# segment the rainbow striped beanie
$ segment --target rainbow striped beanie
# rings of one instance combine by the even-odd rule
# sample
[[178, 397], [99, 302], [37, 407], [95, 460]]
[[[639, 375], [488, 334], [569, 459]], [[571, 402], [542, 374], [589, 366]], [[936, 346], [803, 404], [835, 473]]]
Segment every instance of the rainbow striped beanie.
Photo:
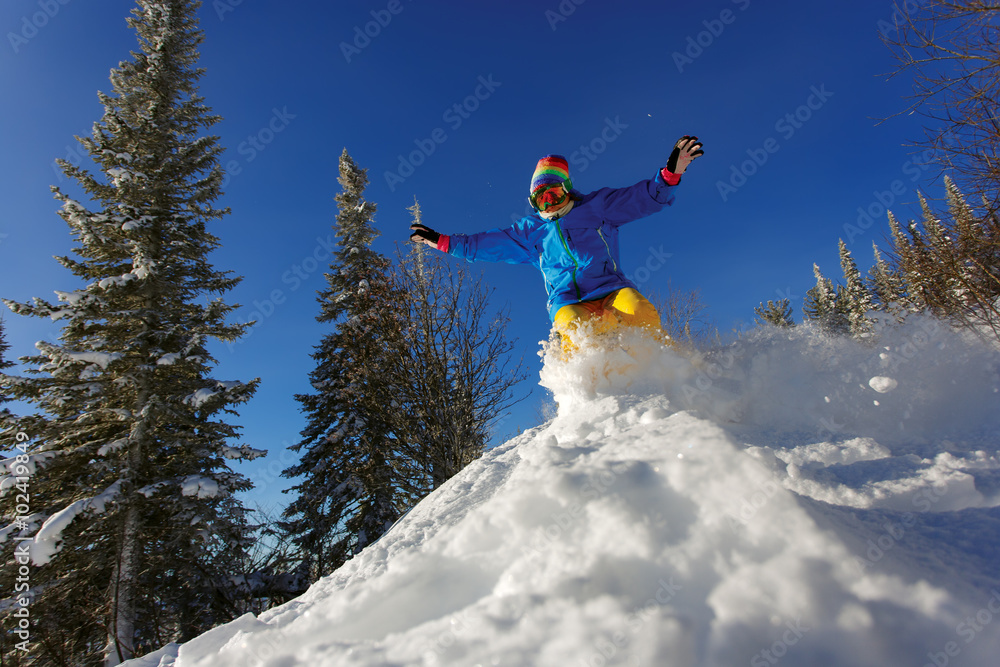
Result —
[[568, 192], [572, 189], [572, 183], [569, 177], [567, 159], [559, 155], [549, 155], [539, 159], [530, 183], [529, 194], [533, 195], [543, 187], [555, 184], [562, 184]]

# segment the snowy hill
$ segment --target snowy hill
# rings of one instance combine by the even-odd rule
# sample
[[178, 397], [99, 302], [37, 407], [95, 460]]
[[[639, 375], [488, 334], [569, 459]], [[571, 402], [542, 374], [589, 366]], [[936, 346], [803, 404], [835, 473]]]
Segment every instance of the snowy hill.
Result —
[[298, 599], [255, 618], [248, 615], [187, 643], [126, 663], [134, 667], [454, 665], [652, 666], [821, 665], [996, 665], [1000, 633], [1000, 387], [996, 354], [930, 321], [915, 321], [868, 346], [825, 338], [805, 330], [745, 340], [695, 365], [673, 352], [624, 341], [634, 352], [579, 353], [568, 365], [546, 360], [542, 380], [559, 402], [554, 419], [489, 452], [419, 504], [384, 537]]

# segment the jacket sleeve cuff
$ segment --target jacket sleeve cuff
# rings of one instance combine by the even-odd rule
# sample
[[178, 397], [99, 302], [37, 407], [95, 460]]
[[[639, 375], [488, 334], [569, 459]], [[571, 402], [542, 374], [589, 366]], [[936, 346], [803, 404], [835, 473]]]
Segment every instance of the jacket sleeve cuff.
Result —
[[437, 250], [438, 250], [444, 253], [448, 253], [450, 248], [450, 236], [442, 234], [440, 235], [436, 246]]
[[661, 170], [660, 174], [666, 184], [671, 186], [675, 186], [679, 183], [681, 179], [681, 175], [672, 173], [673, 172], [668, 171], [666, 167]]

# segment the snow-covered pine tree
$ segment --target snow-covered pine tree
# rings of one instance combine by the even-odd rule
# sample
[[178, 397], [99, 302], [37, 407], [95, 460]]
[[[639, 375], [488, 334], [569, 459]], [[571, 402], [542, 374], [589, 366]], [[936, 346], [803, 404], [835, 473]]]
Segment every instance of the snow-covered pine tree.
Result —
[[859, 270], [845, 242], [840, 238], [839, 245], [839, 254], [841, 266], [845, 280], [843, 292], [843, 309], [847, 319], [848, 330], [853, 337], [858, 338], [865, 336], [873, 331], [873, 323], [869, 316], [874, 306], [874, 299], [863, 279]]
[[906, 282], [889, 264], [883, 256], [876, 243], [872, 242], [873, 249], [874, 263], [869, 272], [867, 282], [869, 289], [873, 295], [876, 309], [894, 315], [898, 318], [907, 310], [908, 300]]
[[925, 274], [925, 294], [930, 297], [932, 308], [938, 312], [956, 312], [964, 309], [963, 303], [967, 288], [962, 282], [964, 272], [963, 259], [959, 254], [955, 239], [943, 220], [935, 213], [924, 195], [920, 193], [919, 197], [922, 213], [921, 225], [923, 230], [925, 243], [922, 247], [924, 265], [934, 269]]
[[977, 213], [951, 178], [945, 177], [945, 183], [949, 217], [948, 230], [955, 257], [955, 279], [958, 300], [965, 315], [964, 323], [991, 329], [996, 337], [1000, 339], [1000, 222], [996, 209], [984, 205], [983, 212]]
[[792, 308], [789, 299], [785, 298], [778, 301], [769, 300], [765, 305], [762, 301], [755, 309], [755, 314], [758, 325], [768, 324], [782, 328], [791, 328], [796, 325], [792, 316]]
[[814, 264], [814, 274], [817, 284], [807, 292], [803, 306], [803, 312], [806, 319], [816, 322], [823, 331], [839, 335], [847, 334], [850, 330], [844, 307], [843, 288], [834, 289], [832, 282], [823, 276], [818, 265]]
[[922, 234], [914, 221], [904, 227], [890, 211], [888, 217], [892, 242], [892, 266], [905, 280], [908, 286], [907, 296], [909, 305], [916, 311], [929, 309], [934, 299], [931, 279], [936, 269], [927, 252], [927, 245]]
[[[9, 345], [6, 340], [4, 320], [0, 317], [0, 372], [3, 372], [14, 364], [7, 359], [7, 353], [9, 349]], [[0, 407], [0, 429], [4, 429], [5, 419], [11, 416], [7, 407]], [[2, 406], [10, 400], [5, 391], [2, 385], [0, 385], [0, 406]]]
[[904, 230], [896, 219], [890, 214], [890, 225], [893, 243], [891, 253], [893, 268], [906, 282], [909, 307], [914, 310], [928, 310], [959, 325], [981, 331], [990, 330], [994, 337], [1000, 338], [1000, 222], [994, 213], [977, 214], [951, 180], [946, 177], [947, 211], [938, 216], [926, 198], [921, 196], [922, 219], [920, 223], [910, 222]]
[[386, 414], [392, 407], [393, 397], [383, 369], [386, 344], [375, 324], [387, 309], [400, 308], [399, 298], [390, 292], [389, 261], [370, 247], [378, 234], [372, 223], [377, 207], [363, 198], [368, 182], [367, 171], [358, 167], [345, 148], [339, 162], [338, 213], [336, 219], [337, 249], [326, 277], [327, 287], [319, 295], [319, 322], [333, 324], [334, 330], [324, 336], [312, 355], [317, 367], [309, 374], [314, 393], [296, 395], [309, 421], [301, 432], [302, 440], [290, 448], [300, 454], [300, 461], [283, 472], [283, 476], [299, 480], [289, 491], [297, 495], [284, 510], [282, 526], [292, 537], [308, 562], [313, 580], [330, 572], [387, 531], [405, 506], [406, 471], [399, 470], [401, 455]]
[[[18, 419], [16, 426], [32, 438], [29, 454], [31, 517], [5, 529], [4, 579], [11, 577], [13, 537], [31, 535], [33, 648], [36, 664], [112, 665], [173, 640], [185, 640], [229, 618], [230, 606], [225, 597], [228, 560], [241, 550], [247, 535], [242, 507], [234, 495], [251, 487], [248, 480], [231, 469], [227, 460], [261, 453], [231, 444], [239, 429], [222, 419], [253, 394], [258, 382], [220, 381], [210, 377], [214, 363], [209, 342], [238, 340], [246, 327], [225, 322], [233, 308], [220, 298], [241, 280], [213, 268], [207, 256], [220, 242], [205, 226], [229, 212], [215, 207], [223, 176], [216, 137], [202, 134], [217, 121], [198, 93], [198, 47], [203, 38], [195, 15], [200, 3], [192, 0], [139, 0], [129, 19], [140, 48], [111, 72], [112, 94], [98, 93], [105, 111], [90, 137], [79, 140], [99, 169], [92, 171], [63, 162], [61, 168], [91, 199], [79, 202], [52, 188], [76, 243], [76, 259], [61, 257], [58, 261], [80, 279], [79, 288], [57, 293], [59, 302], [7, 303], [17, 314], [57, 320], [63, 325], [58, 342], [39, 342], [27, 377], [2, 377], [13, 397], [35, 404], [41, 412]], [[15, 497], [7, 492], [1, 499], [3, 515], [11, 517]]]

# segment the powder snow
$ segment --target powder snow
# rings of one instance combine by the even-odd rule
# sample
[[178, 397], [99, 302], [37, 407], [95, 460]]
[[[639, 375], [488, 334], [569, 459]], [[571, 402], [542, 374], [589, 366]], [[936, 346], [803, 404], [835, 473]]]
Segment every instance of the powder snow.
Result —
[[566, 363], [547, 350], [540, 383], [552, 393], [554, 417], [490, 451], [419, 503], [383, 537], [295, 600], [254, 617], [248, 614], [186, 643], [128, 662], [133, 667], [456, 665], [632, 666], [837, 665], [993, 665], [1000, 640], [1000, 402], [997, 352], [930, 320], [917, 320], [880, 332], [877, 345], [827, 337], [807, 328], [755, 334], [709, 355], [691, 355], [627, 333], [582, 350]]

